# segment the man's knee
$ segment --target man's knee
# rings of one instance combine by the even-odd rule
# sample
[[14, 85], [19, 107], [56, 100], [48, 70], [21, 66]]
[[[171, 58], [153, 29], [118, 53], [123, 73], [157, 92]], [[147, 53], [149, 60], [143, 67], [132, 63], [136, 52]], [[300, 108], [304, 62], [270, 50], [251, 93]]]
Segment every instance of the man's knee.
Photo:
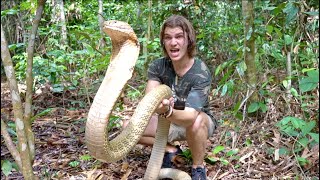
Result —
[[197, 117], [195, 121], [191, 127], [193, 131], [195, 131], [207, 129], [209, 123], [208, 122], [209, 120], [207, 114], [203, 112], [200, 112]]

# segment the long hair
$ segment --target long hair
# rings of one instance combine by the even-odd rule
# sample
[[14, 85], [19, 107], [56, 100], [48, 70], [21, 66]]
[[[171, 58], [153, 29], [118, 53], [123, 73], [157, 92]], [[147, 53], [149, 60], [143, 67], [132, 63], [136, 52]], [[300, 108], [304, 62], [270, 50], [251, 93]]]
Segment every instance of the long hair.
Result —
[[165, 21], [161, 28], [160, 37], [160, 41], [163, 52], [166, 57], [168, 57], [168, 53], [166, 51], [164, 44], [164, 39], [163, 41], [164, 36], [164, 32], [166, 27], [172, 28], [179, 27], [183, 30], [183, 32], [187, 34], [188, 42], [187, 50], [189, 57], [193, 58], [196, 54], [196, 38], [194, 29], [192, 25], [185, 17], [178, 15], [173, 15], [166, 19]]

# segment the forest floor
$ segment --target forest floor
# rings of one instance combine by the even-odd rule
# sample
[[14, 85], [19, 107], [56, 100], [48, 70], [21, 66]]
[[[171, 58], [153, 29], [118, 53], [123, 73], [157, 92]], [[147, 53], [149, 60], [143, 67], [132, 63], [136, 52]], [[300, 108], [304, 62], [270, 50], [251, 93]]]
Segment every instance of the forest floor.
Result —
[[[269, 107], [269, 112], [264, 116], [247, 117], [245, 121], [240, 121], [236, 119], [227, 111], [233, 107], [232, 102], [225, 97], [221, 98], [211, 98], [210, 106], [220, 124], [213, 136], [208, 141], [206, 164], [208, 179], [305, 179], [319, 179], [319, 149], [317, 145], [310, 149], [306, 148], [299, 154], [293, 153], [292, 148], [296, 142], [295, 138], [285, 137], [281, 135], [275, 124], [281, 115], [278, 111]], [[79, 97], [78, 91], [67, 91], [63, 94], [46, 91], [38, 95], [34, 95], [33, 102], [35, 114], [43, 113], [37, 117], [32, 126], [35, 136], [36, 155], [33, 166], [35, 175], [43, 179], [68, 179], [76, 180], [80, 179], [135, 180], [143, 177], [151, 152], [151, 148], [137, 145], [133, 148], [125, 159], [114, 163], [103, 163], [91, 157], [86, 147], [84, 138], [85, 126], [88, 111], [81, 102], [87, 102], [86, 97]], [[13, 114], [9, 89], [5, 83], [1, 83], [1, 113], [5, 113], [8, 118], [7, 123], [12, 124]], [[139, 101], [128, 98], [122, 98], [122, 104], [123, 108], [115, 110], [113, 114], [126, 120], [130, 118]], [[176, 168], [190, 173], [191, 161], [186, 157], [175, 157]], [[5, 160], [14, 161], [6, 146], [1, 135], [1, 163]], [[1, 179], [23, 179], [22, 175], [14, 170], [7, 177], [1, 171]], [[297, 156], [308, 158], [308, 163], [302, 165], [298, 163]], [[186, 153], [188, 148], [186, 142], [179, 142], [182, 148]], [[119, 127], [114, 127], [111, 133], [119, 132]]]

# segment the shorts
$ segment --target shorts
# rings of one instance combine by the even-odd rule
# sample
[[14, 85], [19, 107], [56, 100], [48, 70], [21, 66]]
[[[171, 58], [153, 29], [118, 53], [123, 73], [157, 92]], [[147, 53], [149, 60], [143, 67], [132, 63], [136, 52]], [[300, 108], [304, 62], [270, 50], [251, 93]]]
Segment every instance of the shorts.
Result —
[[[168, 136], [168, 142], [181, 141], [186, 140], [186, 128], [175, 124], [173, 123], [171, 123]], [[216, 121], [212, 116], [208, 115], [207, 115], [209, 119], [208, 137], [208, 138], [212, 136], [215, 129], [216, 129], [217, 125]]]

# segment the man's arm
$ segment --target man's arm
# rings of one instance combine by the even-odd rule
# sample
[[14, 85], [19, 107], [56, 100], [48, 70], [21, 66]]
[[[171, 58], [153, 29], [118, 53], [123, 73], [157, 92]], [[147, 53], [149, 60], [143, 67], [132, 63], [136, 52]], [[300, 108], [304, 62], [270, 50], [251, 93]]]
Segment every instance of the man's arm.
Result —
[[[162, 114], [168, 111], [169, 107], [167, 106], [171, 105], [173, 108], [173, 103], [174, 101], [172, 96], [170, 99], [164, 99], [157, 109], [156, 108], [156, 113], [161, 114]], [[161, 84], [161, 83], [155, 80], [148, 80], [147, 83], [146, 89], [146, 93], [150, 92], [152, 90]]]

